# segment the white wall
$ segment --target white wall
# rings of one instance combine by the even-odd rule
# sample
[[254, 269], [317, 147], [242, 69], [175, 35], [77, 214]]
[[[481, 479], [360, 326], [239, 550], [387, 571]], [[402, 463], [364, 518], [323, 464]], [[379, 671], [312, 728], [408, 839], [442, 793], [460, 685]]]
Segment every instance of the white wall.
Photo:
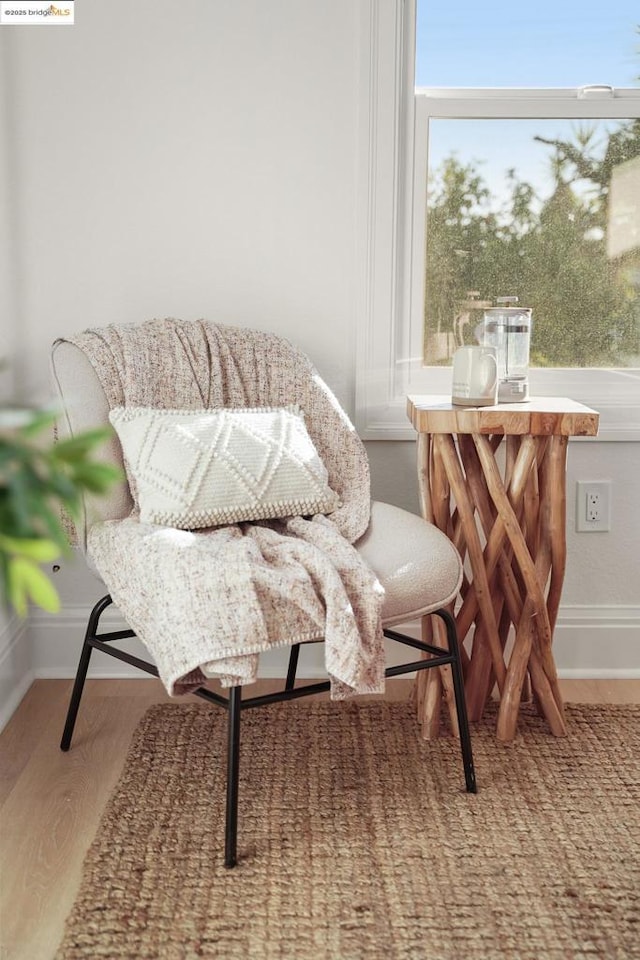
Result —
[[[593, 442], [589, 440], [570, 440], [567, 458], [567, 564], [562, 603], [573, 605], [636, 605], [640, 614], [640, 443], [627, 442]], [[419, 513], [417, 493], [414, 444], [399, 442], [368, 443], [369, 458], [371, 464], [373, 493], [376, 498], [391, 500]], [[577, 533], [575, 529], [575, 494], [577, 480], [612, 480], [612, 523], [610, 532]], [[635, 665], [640, 667], [640, 646]]]
[[31, 395], [45, 388], [47, 347], [55, 336], [96, 324], [168, 315], [210, 318], [271, 328], [297, 339], [310, 352], [346, 402], [351, 402], [353, 358], [354, 201], [357, 55], [354, 4], [336, 0], [319, 2], [245, 0], [242, 4], [188, 0], [179, 4], [144, 0], [115, 9], [108, 0], [98, 0], [79, 9], [73, 29], [12, 28], [13, 86], [18, 106], [12, 133], [20, 174], [16, 185], [22, 230], [20, 256], [27, 273], [21, 308], [20, 380]]
[[[62, 30], [20, 28], [2, 29], [3, 105], [10, 111], [1, 167], [16, 213], [0, 251], [13, 250], [13, 265], [3, 257], [1, 291], [13, 281], [18, 303], [0, 302], [3, 330], [8, 317], [13, 341], [13, 370], [21, 397], [31, 401], [48, 397], [48, 351], [54, 337], [110, 322], [135, 322], [153, 316], [201, 317], [271, 329], [293, 339], [308, 351], [347, 409], [353, 412], [356, 146], [357, 125], [357, 4], [342, 0], [247, 2], [141, 0], [117, 9], [106, 0], [79, 7], [75, 27]], [[38, 675], [61, 675], [73, 669], [88, 594], [95, 600], [101, 589], [81, 564], [65, 562], [56, 577], [65, 607], [56, 619], [35, 612], [31, 624], [32, 661]]]
[[[0, 237], [0, 251], [11, 252], [14, 264], [3, 258], [0, 308], [3, 318], [14, 318], [16, 379], [26, 397], [46, 396], [48, 346], [56, 336], [108, 322], [136, 322], [152, 316], [200, 317], [271, 329], [297, 341], [312, 357], [349, 412], [353, 414], [355, 330], [360, 241], [355, 196], [361, 162], [358, 137], [360, 111], [369, 111], [358, 91], [359, 30], [357, 0], [246, 0], [242, 4], [212, 0], [141, 0], [117, 7], [108, 0], [79, 5], [75, 27], [59, 30], [11, 27], [2, 31], [8, 135], [1, 172], [11, 169], [12, 237]], [[569, 562], [561, 623], [566, 623], [560, 652], [568, 671], [640, 668], [639, 511], [638, 503], [639, 447], [635, 444], [571, 444], [569, 496], [577, 479], [614, 479], [614, 528], [610, 534], [569, 534]], [[37, 614], [32, 622], [33, 666], [42, 676], [69, 669], [57, 642], [78, 644], [86, 588], [96, 596], [100, 588], [80, 566], [64, 564], [58, 579], [66, 606], [57, 622]], [[374, 494], [417, 511], [412, 443], [370, 443]], [[594, 637], [607, 638], [608, 650], [598, 648]]]
[[[16, 224], [12, 185], [15, 179], [15, 170], [11, 145], [11, 85], [10, 64], [7, 47], [7, 32], [0, 28], [0, 405], [9, 402], [14, 393], [13, 369], [1, 365], [15, 351], [17, 332], [16, 312], [17, 302], [16, 291], [15, 248]], [[0, 729], [11, 715], [31, 681], [32, 677], [28, 644], [23, 623], [0, 605]]]
[[8, 402], [13, 392], [13, 372], [8, 363], [9, 356], [15, 354], [16, 348], [17, 319], [16, 276], [14, 253], [15, 249], [16, 223], [13, 185], [15, 181], [15, 168], [13, 163], [11, 109], [11, 75], [7, 31], [0, 31], [0, 281], [0, 403]]
[[[570, 439], [567, 462], [567, 564], [562, 600], [554, 637], [554, 653], [560, 674], [567, 677], [640, 677], [640, 444]], [[372, 491], [375, 498], [391, 500], [415, 512], [419, 512], [415, 476], [415, 444], [400, 442], [368, 443], [372, 475]], [[612, 480], [612, 522], [610, 532], [577, 533], [575, 529], [575, 494], [577, 480]]]

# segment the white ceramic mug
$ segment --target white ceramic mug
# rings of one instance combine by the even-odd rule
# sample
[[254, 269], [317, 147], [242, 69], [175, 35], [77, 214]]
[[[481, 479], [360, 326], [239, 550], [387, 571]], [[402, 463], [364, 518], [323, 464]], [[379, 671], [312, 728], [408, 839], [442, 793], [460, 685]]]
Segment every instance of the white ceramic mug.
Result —
[[458, 348], [453, 356], [453, 379], [452, 402], [459, 405], [474, 406], [494, 405], [497, 401], [498, 371], [496, 352], [494, 348], [490, 347], [472, 345]]

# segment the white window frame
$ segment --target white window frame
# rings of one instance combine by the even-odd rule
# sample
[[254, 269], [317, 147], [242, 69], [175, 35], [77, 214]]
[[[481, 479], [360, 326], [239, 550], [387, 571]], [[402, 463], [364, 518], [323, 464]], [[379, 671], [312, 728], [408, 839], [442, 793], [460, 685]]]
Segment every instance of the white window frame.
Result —
[[[360, 124], [358, 133], [360, 148], [358, 208], [360, 264], [356, 385], [356, 424], [361, 437], [370, 440], [404, 440], [416, 437], [406, 417], [407, 394], [451, 394], [451, 368], [422, 366], [424, 311], [424, 249], [426, 198], [427, 131], [429, 118], [521, 118], [550, 117], [601, 118], [640, 118], [640, 90], [544, 90], [414, 89], [416, 0], [361, 0]], [[532, 395], [569, 396], [601, 412], [598, 440], [640, 440], [640, 370], [535, 369], [530, 370]]]

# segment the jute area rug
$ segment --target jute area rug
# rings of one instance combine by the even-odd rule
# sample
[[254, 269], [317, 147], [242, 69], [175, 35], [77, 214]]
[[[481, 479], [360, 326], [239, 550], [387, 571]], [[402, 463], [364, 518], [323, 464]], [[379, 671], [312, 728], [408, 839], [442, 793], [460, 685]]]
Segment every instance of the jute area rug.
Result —
[[506, 745], [495, 741], [493, 718], [473, 729], [479, 794], [465, 793], [457, 742], [447, 737], [430, 743], [419, 740], [411, 703], [337, 704], [306, 701], [250, 711], [243, 715], [240, 814], [239, 866], [230, 872], [222, 867], [226, 714], [201, 705], [163, 705], [151, 708], [136, 733], [123, 774], [86, 860], [82, 887], [68, 922], [58, 959], [116, 958], [178, 960], [204, 957], [296, 960], [398, 958], [421, 960], [565, 960], [640, 957], [640, 706], [568, 706], [569, 737], [553, 739], [533, 712], [525, 710], [516, 741]]

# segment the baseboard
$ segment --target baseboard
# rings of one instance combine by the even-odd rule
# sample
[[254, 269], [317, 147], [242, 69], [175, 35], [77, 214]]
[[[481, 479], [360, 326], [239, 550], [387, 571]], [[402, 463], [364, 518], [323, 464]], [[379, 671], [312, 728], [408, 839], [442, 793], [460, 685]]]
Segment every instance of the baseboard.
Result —
[[2, 730], [18, 706], [34, 679], [34, 674], [31, 667], [29, 646], [25, 622], [11, 615], [0, 630], [0, 730]]
[[[640, 605], [565, 605], [560, 608], [554, 639], [554, 654], [560, 676], [585, 679], [640, 678]], [[66, 606], [62, 613], [56, 616], [36, 610], [30, 618], [28, 628], [33, 675], [38, 678], [66, 678], [74, 675], [89, 612], [89, 607], [78, 604]], [[139, 672], [124, 663], [97, 653], [93, 659], [89, 675], [104, 678], [140, 676]], [[280, 677], [286, 675], [288, 648], [284, 647], [261, 656], [260, 677]], [[303, 650], [305, 677], [323, 676], [322, 645], [311, 645]], [[111, 608], [103, 615], [102, 624], [109, 629], [116, 629], [123, 624], [116, 608]], [[397, 644], [389, 644], [389, 662], [402, 663], [403, 651]], [[144, 646], [137, 640], [128, 641], [127, 648], [140, 657], [146, 655]], [[419, 622], [405, 624], [407, 632], [416, 636], [421, 635]]]
[[[35, 678], [40, 679], [61, 679], [74, 677], [91, 607], [79, 604], [67, 605], [59, 615], [51, 615], [41, 611], [34, 611], [29, 621], [29, 642]], [[87, 676], [98, 679], [140, 678], [141, 673], [133, 667], [114, 658], [95, 650]], [[286, 676], [289, 651], [288, 645], [261, 655], [259, 674], [260, 678], [278, 678]], [[321, 644], [307, 645], [302, 652], [300, 660], [300, 673], [309, 678], [325, 678]], [[101, 630], [117, 630], [126, 627], [117, 609], [110, 606], [101, 617]], [[149, 655], [143, 644], [136, 638], [117, 644], [123, 649], [143, 659], [149, 659]]]
[[[33, 612], [26, 624], [13, 616], [0, 631], [0, 730], [6, 725], [34, 679], [66, 679], [74, 676], [90, 608], [82, 604], [66, 605], [61, 615], [52, 615], [38, 610]], [[640, 679], [640, 605], [565, 605], [560, 608], [554, 639], [554, 654], [560, 677], [569, 679]], [[96, 651], [88, 676], [104, 679], [140, 677], [140, 672], [130, 666]], [[310, 679], [325, 677], [321, 644], [312, 644], [302, 648], [299, 674]], [[261, 656], [259, 674], [260, 678], [280, 678], [286, 675], [288, 648], [282, 647]], [[116, 608], [107, 610], [102, 619], [103, 628], [114, 630], [124, 625]], [[402, 662], [404, 654], [399, 644], [388, 643], [387, 662], [393, 664]], [[144, 646], [137, 640], [126, 641], [126, 649], [143, 658], [147, 656]], [[420, 623], [416, 621], [401, 626], [409, 635], [420, 636]]]
[[554, 655], [560, 677], [576, 679], [640, 679], [640, 605], [575, 605], [567, 604], [560, 607], [554, 635]]
[[564, 668], [558, 668], [558, 675], [560, 679], [573, 680], [640, 680], [640, 668], [606, 669], [599, 669], [587, 670], [580, 668], [576, 669]]
[[[560, 607], [554, 634], [554, 657], [560, 677], [568, 679], [640, 679], [640, 605], [577, 605], [567, 604]], [[420, 637], [420, 625], [418, 620], [404, 626], [407, 632], [415, 636]]]

